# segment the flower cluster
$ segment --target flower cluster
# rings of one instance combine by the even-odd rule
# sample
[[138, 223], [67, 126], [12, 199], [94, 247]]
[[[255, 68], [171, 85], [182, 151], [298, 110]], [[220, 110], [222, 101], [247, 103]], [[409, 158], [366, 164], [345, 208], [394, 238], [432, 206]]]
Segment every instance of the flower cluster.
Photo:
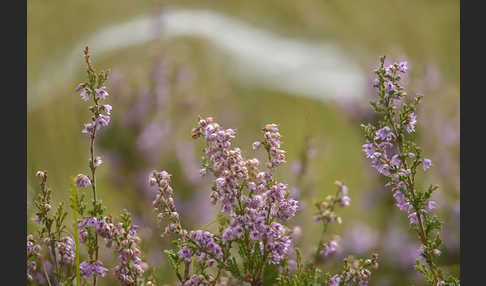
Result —
[[109, 95], [104, 84], [109, 75], [109, 71], [103, 71], [96, 75], [96, 73], [91, 65], [90, 59], [87, 46], [85, 52], [85, 59], [88, 66], [88, 77], [89, 81], [81, 83], [75, 88], [76, 92], [80, 92], [80, 96], [83, 101], [89, 101], [92, 97], [94, 105], [89, 108], [93, 115], [91, 122], [85, 123], [82, 132], [89, 135], [90, 137], [94, 137], [98, 129], [108, 126], [112, 109], [112, 106], [108, 104], [101, 104], [101, 101], [105, 100]]
[[79, 266], [80, 266], [80, 271], [81, 275], [85, 277], [89, 277], [93, 275], [95, 276], [104, 277], [106, 273], [108, 270], [107, 268], [103, 267], [103, 263], [101, 261], [97, 260], [96, 262], [90, 263], [86, 261], [81, 262]]
[[[143, 275], [144, 271], [142, 265], [141, 252], [137, 245], [141, 241], [137, 235], [138, 225], [131, 225], [131, 221], [130, 214], [126, 211], [121, 214], [121, 222], [113, 223], [111, 217], [104, 217], [102, 220], [95, 217], [87, 217], [80, 221], [78, 225], [78, 229], [81, 243], [87, 243], [90, 233], [93, 232], [106, 240], [106, 247], [110, 248], [114, 246], [114, 249], [117, 253], [120, 264], [114, 268], [115, 275], [122, 285], [130, 285], [139, 277]], [[91, 275], [104, 276], [102, 262], [98, 261], [89, 262], [85, 261], [83, 263], [85, 271], [84, 272], [87, 276]]]
[[[74, 241], [70, 236], [66, 236], [66, 227], [64, 223], [67, 213], [64, 209], [64, 203], [60, 202], [54, 213], [51, 213], [52, 208], [51, 201], [52, 190], [47, 187], [47, 171], [37, 171], [36, 176], [40, 178], [40, 184], [41, 190], [34, 202], [37, 211], [33, 221], [40, 226], [36, 240], [32, 234], [27, 237], [27, 277], [30, 281], [34, 277], [45, 276], [45, 270], [38, 269], [37, 263], [41, 261], [44, 266], [49, 262], [53, 264], [53, 274], [55, 281], [61, 281], [63, 275], [71, 272], [74, 266], [74, 261], [75, 255], [74, 248]], [[39, 244], [35, 244], [35, 240], [42, 241], [47, 252], [47, 257], [43, 257], [40, 251], [41, 248]], [[51, 259], [51, 262], [45, 259]], [[37, 273], [33, 272], [37, 269]]]
[[119, 265], [114, 268], [115, 275], [122, 285], [136, 285], [137, 281], [145, 272], [141, 257], [141, 252], [138, 246], [141, 240], [137, 235], [138, 225], [132, 225], [130, 214], [126, 211], [121, 214], [121, 221], [117, 225], [117, 235], [114, 239], [116, 243], [116, 250], [118, 254]]
[[367, 158], [371, 159], [371, 164], [378, 172], [384, 176], [387, 182], [385, 186], [390, 188], [400, 210], [407, 212], [410, 224], [417, 233], [422, 243], [423, 248], [422, 255], [427, 265], [418, 264], [416, 268], [423, 273], [427, 281], [434, 284], [456, 285], [457, 281], [452, 275], [446, 279], [441, 269], [436, 265], [434, 253], [439, 253], [442, 241], [438, 235], [441, 224], [437, 217], [432, 214], [431, 210], [436, 207], [436, 202], [429, 199], [438, 186], [430, 186], [425, 192], [416, 188], [415, 179], [419, 165], [425, 171], [432, 165], [431, 160], [422, 157], [421, 150], [413, 140], [417, 119], [415, 115], [417, 107], [422, 97], [418, 96], [410, 102], [406, 102], [406, 93], [400, 83], [401, 77], [408, 69], [406, 61], [385, 66], [385, 58], [381, 57], [381, 65], [374, 71], [378, 77], [374, 82], [373, 86], [377, 89], [379, 100], [370, 102], [376, 112], [384, 115], [384, 120], [379, 122], [377, 126], [371, 125], [362, 125], [365, 132], [366, 142], [363, 146], [363, 150]]
[[[205, 257], [214, 257], [221, 260], [223, 254], [221, 246], [216, 242], [214, 234], [207, 231], [198, 230], [196, 231], [190, 231], [189, 236], [192, 242], [196, 244], [196, 250], [193, 255], [199, 255], [199, 257], [202, 261]], [[180, 253], [187, 260], [187, 254], [181, 252], [190, 251], [185, 245]], [[214, 261], [213, 259], [208, 259], [206, 263], [211, 266]]]
[[[81, 132], [89, 134], [90, 152], [89, 166], [91, 170], [91, 177], [80, 173], [72, 179], [72, 205], [75, 221], [74, 240], [64, 223], [67, 214], [64, 210], [62, 201], [53, 215], [50, 214], [52, 190], [46, 186], [47, 178], [47, 171], [38, 171], [35, 175], [41, 179], [41, 191], [34, 203], [37, 210], [34, 221], [40, 225], [39, 240], [44, 242], [48, 255], [43, 258], [40, 253], [40, 246], [35, 244], [32, 236], [28, 237], [27, 248], [28, 278], [32, 279], [33, 272], [36, 268], [36, 259], [41, 260], [44, 267], [43, 272], [34, 273], [37, 281], [45, 280], [49, 285], [73, 285], [76, 278], [76, 285], [81, 285], [80, 276], [87, 278], [92, 278], [92, 285], [96, 286], [98, 277], [104, 277], [108, 270], [99, 258], [98, 236], [106, 241], [106, 248], [114, 247], [120, 263], [114, 269], [115, 274], [122, 285], [150, 285], [150, 279], [139, 279], [145, 271], [146, 265], [142, 262], [141, 253], [138, 247], [140, 240], [136, 233], [138, 226], [132, 225], [130, 214], [126, 211], [122, 213], [119, 223], [114, 223], [111, 216], [104, 216], [105, 208], [97, 197], [95, 169], [103, 163], [101, 156], [95, 156], [94, 147], [96, 132], [100, 127], [105, 127], [109, 124], [112, 107], [108, 104], [99, 104], [109, 96], [104, 83], [110, 75], [108, 71], [96, 73], [90, 62], [90, 57], [86, 46], [84, 53], [87, 65], [88, 81], [77, 86], [76, 91], [81, 93], [81, 98], [86, 101], [93, 99], [93, 104], [89, 109], [93, 115], [90, 123], [85, 124], [85, 129]], [[76, 187], [85, 188], [90, 186], [93, 191], [92, 209], [87, 210], [84, 191], [78, 196]], [[79, 263], [79, 241], [88, 247], [88, 257]], [[78, 214], [82, 217], [81, 221], [76, 218]]]
[[80, 243], [86, 243], [89, 235], [88, 229], [92, 229], [95, 233], [107, 240], [107, 247], [111, 247], [112, 241], [118, 234], [118, 230], [112, 222], [106, 222], [110, 220], [109, 216], [102, 219], [98, 219], [95, 217], [87, 217], [78, 223], [78, 229], [80, 237]]
[[187, 233], [187, 231], [183, 229], [180, 222], [179, 215], [175, 207], [173, 195], [173, 190], [170, 184], [170, 179], [171, 175], [165, 171], [159, 172], [155, 170], [149, 175], [149, 184], [153, 186], [157, 185], [158, 192], [155, 198], [152, 203], [154, 209], [157, 214], [157, 219], [160, 224], [164, 218], [169, 218], [169, 224], [165, 227], [164, 235], [168, 235], [175, 232], [180, 235], [182, 239]]
[[[290, 230], [279, 222], [285, 222], [294, 216], [298, 207], [298, 202], [289, 196], [286, 185], [273, 179], [272, 171], [285, 162], [285, 152], [281, 148], [280, 135], [276, 124], [268, 124], [263, 128], [264, 140], [255, 142], [253, 146], [255, 150], [261, 145], [265, 146], [269, 160], [267, 166], [270, 170], [266, 172], [259, 170], [260, 162], [257, 158], [245, 159], [240, 148], [230, 146], [237, 133], [232, 129], [224, 129], [210, 117], [198, 119], [197, 125], [192, 131], [193, 139], [203, 137], [207, 143], [204, 153], [202, 175], [211, 172], [215, 177], [209, 200], [214, 204], [221, 202], [221, 211], [229, 219], [221, 223], [219, 235], [202, 230], [192, 231], [187, 235], [180, 225], [179, 217], [173, 204], [172, 191], [169, 185], [170, 175], [166, 172], [153, 172], [149, 179], [151, 185], [158, 185], [159, 191], [153, 203], [159, 219], [168, 218], [168, 232], [175, 230], [182, 233], [182, 242], [176, 255], [168, 254], [176, 261], [184, 261], [186, 270], [195, 255], [202, 264], [201, 273], [207, 281], [213, 281], [205, 276], [205, 268], [217, 265], [219, 270], [224, 269], [240, 280], [249, 283], [261, 283], [263, 269], [269, 265], [280, 264], [284, 262], [292, 245], [292, 239]], [[249, 260], [244, 270], [246, 274], [244, 278], [234, 260], [226, 260], [233, 243], [239, 245], [241, 258]], [[186, 274], [183, 278], [175, 268], [179, 280], [184, 284], [191, 280]]]
[[[337, 190], [334, 196], [330, 195], [325, 198], [325, 200], [316, 203], [317, 214], [313, 216], [315, 222], [321, 222], [323, 226], [323, 236], [327, 229], [328, 225], [331, 223], [336, 222], [341, 225], [342, 219], [336, 214], [335, 209], [336, 206], [345, 207], [349, 206], [351, 200], [348, 194], [348, 187], [341, 182], [340, 181], [336, 181]], [[335, 252], [339, 245], [339, 237], [336, 237], [330, 240], [325, 244], [322, 237], [317, 251], [322, 257], [326, 257]], [[321, 257], [316, 256], [316, 260]]]
[[320, 250], [320, 254], [324, 257], [325, 257], [333, 253], [337, 250], [338, 244], [338, 243], [337, 239], [333, 239], [328, 242], [329, 243], [324, 244], [323, 248]]
[[[230, 129], [224, 130], [210, 117], [205, 119], [200, 118], [197, 125], [193, 130], [193, 139], [203, 135], [210, 146], [204, 150], [208, 160], [205, 165], [216, 175], [214, 188], [211, 198], [220, 198], [223, 204], [222, 211], [231, 216], [231, 222], [222, 235], [222, 241], [226, 242], [241, 238], [243, 234], [253, 242], [261, 239], [268, 243], [266, 250], [272, 253], [270, 263], [278, 264], [283, 256], [287, 253], [291, 238], [285, 234], [288, 230], [277, 222], [270, 222], [276, 218], [286, 222], [295, 215], [298, 205], [297, 201], [289, 197], [286, 185], [275, 181], [272, 176], [271, 172], [262, 172], [258, 170], [260, 164], [258, 159], [243, 160], [240, 148], [230, 149], [231, 141], [236, 135], [234, 130]], [[253, 143], [253, 148], [257, 149], [259, 145], [264, 144], [269, 157], [268, 167], [272, 170], [285, 162], [285, 152], [281, 148], [280, 135], [276, 124], [268, 124], [263, 128], [264, 140]], [[243, 192], [246, 186], [248, 193]]]
[[344, 259], [343, 271], [330, 277], [328, 280], [328, 286], [350, 285], [367, 286], [372, 274], [371, 269], [378, 269], [377, 255], [372, 255], [372, 257], [367, 259], [355, 259], [351, 257]]
[[32, 235], [28, 235], [27, 237], [27, 241], [26, 245], [27, 255], [26, 259], [27, 263], [27, 276], [28, 280], [32, 280], [33, 279], [32, 274], [36, 271], [37, 265], [36, 261], [35, 261], [40, 255], [41, 248], [39, 244], [36, 244], [36, 243], [33, 236]]
[[56, 242], [56, 248], [59, 253], [61, 261], [62, 259], [63, 263], [66, 263], [72, 265], [74, 264], [75, 256], [75, 248], [74, 241], [71, 236], [67, 236], [60, 241]]
[[281, 142], [280, 140], [281, 136], [279, 132], [278, 125], [276, 124], [268, 124], [263, 128], [264, 134], [264, 141], [255, 141], [253, 144], [253, 149], [255, 150], [259, 148], [259, 146], [263, 145], [267, 151], [269, 155], [270, 162], [267, 163], [267, 167], [271, 170], [273, 170], [277, 167], [285, 163], [286, 163], [285, 151], [280, 148]]

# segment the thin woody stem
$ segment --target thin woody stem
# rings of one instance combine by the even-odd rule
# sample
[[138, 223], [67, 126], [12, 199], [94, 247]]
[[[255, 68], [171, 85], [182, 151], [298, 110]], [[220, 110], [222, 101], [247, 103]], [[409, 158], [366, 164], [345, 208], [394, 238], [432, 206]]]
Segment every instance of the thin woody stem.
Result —
[[[428, 239], [424, 230], [423, 225], [422, 218], [420, 213], [420, 209], [415, 206], [413, 206], [415, 210], [419, 227], [419, 236], [421, 240], [424, 245], [428, 245]], [[387, 110], [386, 115], [388, 118], [395, 134], [395, 139], [399, 149], [401, 155], [403, 153], [403, 142], [402, 138], [399, 134], [396, 127], [389, 110]], [[407, 181], [411, 196], [414, 201], [416, 197], [415, 192], [414, 184], [410, 176], [411, 175], [407, 175]], [[434, 277], [435, 283], [439, 281], [436, 271], [435, 266], [429, 258], [427, 258], [426, 261]], [[406, 161], [402, 160], [403, 165], [407, 171], [408, 169], [408, 165]]]

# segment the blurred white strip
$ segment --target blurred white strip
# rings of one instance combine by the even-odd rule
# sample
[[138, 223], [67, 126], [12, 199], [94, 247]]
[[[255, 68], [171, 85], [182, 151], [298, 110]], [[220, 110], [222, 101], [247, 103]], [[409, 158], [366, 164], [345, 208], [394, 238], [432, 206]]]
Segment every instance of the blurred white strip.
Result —
[[34, 108], [37, 104], [46, 102], [47, 98], [37, 98], [42, 90], [46, 93], [58, 83], [70, 78], [78, 71], [82, 62], [81, 50], [87, 43], [97, 58], [102, 54], [135, 45], [143, 44], [158, 38], [169, 39], [181, 36], [193, 36], [207, 40], [228, 58], [227, 67], [232, 79], [249, 86], [258, 86], [302, 96], [306, 96], [322, 99], [329, 97], [355, 97], [363, 94], [365, 87], [365, 73], [335, 46], [327, 43], [282, 37], [270, 32], [259, 29], [215, 12], [200, 10], [185, 10], [171, 9], [166, 11], [159, 17], [143, 16], [128, 22], [105, 28], [81, 42], [73, 49], [71, 54], [60, 63], [53, 62], [46, 70], [44, 78], [32, 86], [28, 86], [28, 108]]

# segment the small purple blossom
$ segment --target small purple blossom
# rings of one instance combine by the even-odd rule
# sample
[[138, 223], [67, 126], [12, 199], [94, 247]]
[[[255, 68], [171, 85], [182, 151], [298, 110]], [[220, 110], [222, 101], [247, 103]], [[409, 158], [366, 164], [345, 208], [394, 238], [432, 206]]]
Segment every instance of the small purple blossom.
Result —
[[426, 159], [423, 159], [422, 165], [425, 172], [429, 167], [430, 169], [430, 167], [432, 163], [430, 159], [424, 158]]
[[403, 61], [399, 63], [398, 66], [398, 71], [402, 73], [406, 73], [408, 69], [408, 65], [407, 61]]
[[111, 105], [107, 104], [103, 105], [102, 108], [103, 110], [106, 114], [111, 115], [112, 107]]
[[375, 79], [373, 83], [373, 87], [378, 87], [379, 83], [379, 79]]
[[84, 127], [81, 132], [85, 134], [90, 134], [94, 129], [94, 124], [92, 123], [86, 123], [85, 122]]
[[192, 254], [191, 249], [189, 247], [185, 246], [184, 245], [178, 253], [180, 257], [185, 259], [186, 262], [191, 260]]
[[91, 183], [90, 178], [83, 174], [79, 174], [75, 177], [74, 181], [75, 185], [79, 187], [84, 188], [90, 185], [91, 185]]
[[408, 216], [409, 219], [411, 224], [418, 224], [418, 217], [416, 212], [412, 212], [414, 213], [410, 213]]
[[110, 121], [110, 117], [106, 115], [100, 114], [98, 118], [96, 118], [95, 123], [95, 125], [100, 127], [104, 127], [108, 126], [108, 125]]
[[387, 92], [393, 92], [397, 90], [397, 88], [391, 81], [387, 81], [385, 84], [385, 88]]
[[342, 197], [340, 201], [340, 205], [343, 207], [351, 205], [350, 204], [350, 200], [351, 200], [349, 196], [346, 195]]
[[340, 281], [341, 279], [339, 275], [337, 274], [336, 274], [330, 278], [329, 282], [329, 286], [338, 286], [340, 285]]
[[392, 139], [392, 135], [390, 127], [386, 126], [376, 131], [376, 136], [375, 134], [374, 140], [382, 140], [391, 141]]
[[106, 92], [105, 88], [107, 87], [103, 86], [102, 87], [95, 90], [96, 94], [98, 99], [102, 100], [106, 98], [108, 96], [109, 96], [108, 92]]
[[338, 244], [336, 240], [332, 240], [325, 244], [324, 246], [321, 250], [320, 253], [323, 257], [327, 257], [329, 255], [333, 253], [337, 250]]
[[375, 149], [373, 145], [367, 141], [367, 143], [362, 145], [363, 149], [363, 150], [365, 153], [367, 158], [371, 158], [375, 152]]
[[82, 100], [84, 101], [88, 101], [90, 97], [90, 93], [88, 93], [86, 89], [83, 89], [80, 94]]
[[81, 91], [81, 89], [85, 86], [83, 85], [85, 84], [81, 83], [76, 87], [75, 91], [77, 92]]

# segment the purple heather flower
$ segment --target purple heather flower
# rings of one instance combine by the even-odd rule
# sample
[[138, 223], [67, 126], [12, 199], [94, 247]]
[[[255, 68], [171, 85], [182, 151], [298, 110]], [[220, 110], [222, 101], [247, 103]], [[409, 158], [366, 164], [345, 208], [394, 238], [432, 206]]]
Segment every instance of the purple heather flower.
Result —
[[106, 272], [108, 269], [104, 267], [101, 261], [97, 261], [92, 264], [86, 261], [83, 261], [80, 265], [80, 271], [82, 276], [88, 277], [92, 275], [94, 275], [104, 277]]
[[379, 83], [379, 80], [377, 79], [375, 79], [373, 83], [373, 87], [378, 87]]
[[71, 265], [74, 264], [75, 256], [75, 247], [74, 240], [70, 237], [68, 236], [63, 239], [63, 241], [57, 243], [57, 248], [62, 256], [61, 258], [63, 262]]
[[92, 271], [94, 275], [104, 277], [106, 272], [109, 270], [103, 266], [102, 262], [99, 260], [92, 264]]
[[377, 168], [378, 172], [386, 176], [390, 176], [390, 166], [389, 166], [386, 164], [382, 165], [378, 163], [376, 165], [376, 170]]
[[87, 277], [91, 276], [92, 271], [91, 268], [91, 264], [89, 262], [85, 261], [84, 261], [79, 264], [80, 269], [80, 274], [83, 276]]
[[414, 212], [408, 215], [408, 217], [409, 219], [411, 224], [418, 224], [418, 219], [417, 214], [418, 213]]
[[192, 254], [191, 249], [184, 245], [178, 253], [180, 257], [185, 259], [186, 262], [191, 260], [191, 258]]
[[108, 126], [108, 125], [110, 121], [110, 117], [106, 115], [100, 114], [98, 118], [95, 121], [95, 125], [97, 126], [104, 127]]
[[399, 72], [406, 73], [408, 69], [408, 65], [407, 61], [403, 61], [399, 63], [398, 66], [398, 70]]
[[394, 91], [398, 90], [397, 89], [397, 88], [391, 81], [387, 81], [385, 84], [385, 88], [387, 92]]
[[102, 108], [103, 110], [106, 114], [111, 115], [112, 107], [111, 105], [107, 104], [103, 105]]
[[88, 101], [90, 97], [90, 95], [85, 89], [81, 91], [80, 95], [82, 100], [84, 101]]
[[321, 255], [325, 257], [329, 255], [337, 250], [338, 245], [337, 241], [333, 240], [332, 240], [328, 242], [320, 252]]
[[399, 190], [397, 190], [393, 195], [397, 202], [397, 204], [396, 204], [399, 209], [403, 211], [410, 211], [412, 208], [412, 206], [407, 202], [404, 194]]
[[96, 94], [97, 94], [97, 98], [102, 100], [106, 98], [108, 96], [109, 96], [108, 92], [106, 92], [105, 88], [107, 87], [103, 86], [100, 88], [95, 90]]
[[393, 156], [391, 160], [391, 165], [397, 167], [399, 167], [401, 162], [401, 161], [398, 157], [400, 156], [397, 154]]
[[41, 221], [39, 216], [34, 216], [32, 219], [32, 221], [36, 223], [36, 224], [40, 224]]
[[371, 158], [372, 157], [374, 152], [375, 152], [374, 146], [370, 143], [367, 140], [367, 143], [363, 145], [362, 146], [367, 158]]
[[426, 205], [425, 210], [426, 212], [430, 212], [433, 209], [437, 207], [437, 203], [435, 201], [431, 200], [429, 200]]
[[350, 200], [349, 196], [346, 196], [346, 195], [342, 197], [340, 201], [340, 205], [343, 207], [345, 206], [349, 206], [350, 204]]
[[88, 134], [92, 132], [94, 125], [93, 123], [85, 123], [84, 126], [84, 130], [83, 128], [81, 132], [85, 134]]
[[97, 156], [94, 161], [94, 165], [95, 167], [100, 166], [103, 162], [101, 158], [102, 157]]
[[290, 218], [294, 216], [297, 210], [298, 206], [298, 202], [291, 198], [287, 200], [280, 203], [279, 210], [276, 216], [284, 221], [288, 221]]
[[415, 126], [417, 122], [415, 114], [413, 112], [408, 115], [409, 118], [407, 124], [405, 124], [405, 128], [408, 133], [411, 133], [415, 131]]
[[424, 158], [426, 159], [423, 159], [422, 165], [425, 172], [429, 167], [430, 167], [432, 163], [430, 159]]
[[376, 136], [375, 134], [374, 140], [382, 140], [391, 141], [392, 139], [392, 135], [390, 127], [386, 126], [376, 131]]
[[222, 234], [222, 239], [224, 243], [226, 243], [231, 240], [233, 239], [233, 232], [231, 227], [228, 227]]
[[82, 83], [81, 83], [76, 87], [75, 91], [78, 92], [83, 88], [84, 84]]
[[90, 179], [85, 175], [83, 174], [79, 174], [75, 177], [74, 181], [76, 186], [84, 188], [90, 185], [91, 183]]
[[341, 194], [346, 196], [348, 193], [348, 187], [346, 185], [342, 185], [341, 189], [340, 190]]
[[330, 278], [329, 282], [329, 286], [339, 286], [341, 278], [340, 277], [338, 274], [336, 274]]

